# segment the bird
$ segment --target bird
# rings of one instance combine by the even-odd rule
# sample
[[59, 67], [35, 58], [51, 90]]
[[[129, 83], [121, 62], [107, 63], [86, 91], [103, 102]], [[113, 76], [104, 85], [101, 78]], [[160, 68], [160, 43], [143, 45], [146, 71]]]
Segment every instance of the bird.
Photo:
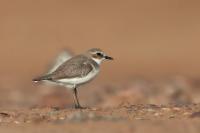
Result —
[[83, 109], [86, 107], [82, 107], [80, 104], [78, 96], [78, 89], [80, 86], [89, 82], [97, 76], [100, 70], [100, 66], [104, 60], [113, 60], [115, 59], [109, 56], [99, 48], [93, 48], [88, 50], [82, 54], [76, 55], [65, 61], [61, 64], [53, 71], [49, 73], [43, 75], [33, 79], [34, 82], [46, 81], [55, 83], [55, 84], [63, 86], [69, 89], [69, 90], [73, 90], [73, 94], [74, 100], [75, 109]]

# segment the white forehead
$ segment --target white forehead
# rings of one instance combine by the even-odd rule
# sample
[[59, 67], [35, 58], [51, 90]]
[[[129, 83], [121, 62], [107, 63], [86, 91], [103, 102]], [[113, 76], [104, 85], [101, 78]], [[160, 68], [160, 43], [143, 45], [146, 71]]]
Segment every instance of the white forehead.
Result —
[[90, 53], [103, 53], [101, 54], [105, 53], [101, 50], [102, 49], [94, 48], [87, 51]]

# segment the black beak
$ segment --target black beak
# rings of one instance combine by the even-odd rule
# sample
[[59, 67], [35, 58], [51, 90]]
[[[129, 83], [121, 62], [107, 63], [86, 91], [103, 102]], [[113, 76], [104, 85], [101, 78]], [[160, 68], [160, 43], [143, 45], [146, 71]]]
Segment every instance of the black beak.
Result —
[[107, 56], [103, 57], [108, 60], [115, 60], [111, 57]]

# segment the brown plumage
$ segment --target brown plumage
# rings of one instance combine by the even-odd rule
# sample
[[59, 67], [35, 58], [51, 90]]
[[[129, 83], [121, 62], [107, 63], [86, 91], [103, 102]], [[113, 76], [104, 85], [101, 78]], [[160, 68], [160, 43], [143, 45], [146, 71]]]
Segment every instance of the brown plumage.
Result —
[[79, 56], [72, 57], [72, 58], [68, 60], [60, 66], [53, 72], [50, 74], [33, 79], [33, 81], [51, 80], [53, 81], [55, 80], [64, 79], [68, 78], [67, 79], [78, 77], [83, 77], [87, 75], [87, 74], [93, 70], [93, 65], [92, 67], [91, 63], [95, 63], [94, 61], [90, 60], [89, 59], [87, 56], [83, 55], [77, 55]]

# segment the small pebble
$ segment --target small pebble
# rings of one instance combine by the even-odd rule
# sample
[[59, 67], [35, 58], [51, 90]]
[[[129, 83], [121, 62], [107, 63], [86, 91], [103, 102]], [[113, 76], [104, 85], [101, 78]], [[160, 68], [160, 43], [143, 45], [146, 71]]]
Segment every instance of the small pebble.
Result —
[[168, 108], [162, 108], [163, 111], [168, 111], [168, 112], [172, 109]]
[[58, 119], [63, 120], [65, 119], [65, 117], [61, 117]]
[[200, 112], [195, 112], [193, 113], [188, 117], [193, 118], [199, 118], [200, 116]]
[[181, 109], [177, 107], [174, 107], [173, 110], [178, 111], [182, 110]]
[[161, 116], [163, 114], [159, 113], [155, 113], [154, 116]]
[[14, 121], [15, 124], [20, 124], [20, 122], [18, 121]]
[[185, 116], [191, 115], [191, 113], [187, 112], [183, 113], [184, 117]]

